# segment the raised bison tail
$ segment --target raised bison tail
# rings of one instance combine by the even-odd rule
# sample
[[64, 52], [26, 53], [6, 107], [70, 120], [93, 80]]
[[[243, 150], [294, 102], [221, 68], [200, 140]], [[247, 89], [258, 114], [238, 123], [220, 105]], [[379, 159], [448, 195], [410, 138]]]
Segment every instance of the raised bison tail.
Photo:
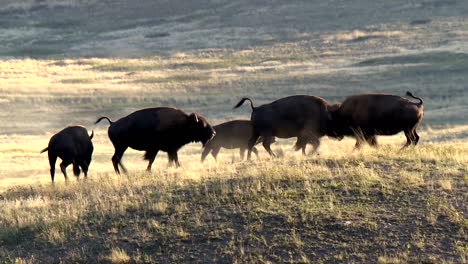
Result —
[[48, 147], [46, 147], [46, 148], [40, 151], [40, 153], [44, 153], [44, 152], [48, 151]]
[[94, 136], [94, 130], [92, 130], [92, 132], [90, 136], [89, 137], [91, 141]]
[[109, 123], [111, 126], [113, 124], [113, 120], [112, 122], [108, 117], [102, 116], [104, 117], [101, 117], [98, 119], [97, 120], [95, 123], [96, 124], [98, 124], [101, 120], [106, 119]]
[[420, 101], [419, 105], [423, 105], [423, 100], [419, 97], [415, 97], [411, 92], [407, 91], [406, 94], [407, 96], [411, 97]]
[[234, 108], [238, 108], [239, 107], [247, 100], [249, 101], [252, 109], [253, 111], [255, 108], [251, 99], [246, 97], [242, 98], [236, 105], [235, 107], [234, 105]]

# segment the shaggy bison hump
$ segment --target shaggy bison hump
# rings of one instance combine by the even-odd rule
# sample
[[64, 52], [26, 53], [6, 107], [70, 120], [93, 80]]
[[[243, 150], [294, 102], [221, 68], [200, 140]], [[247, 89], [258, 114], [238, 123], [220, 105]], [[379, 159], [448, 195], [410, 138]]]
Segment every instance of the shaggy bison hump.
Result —
[[146, 152], [144, 156], [149, 162], [147, 169], [149, 171], [158, 151], [164, 151], [168, 153], [170, 161], [179, 165], [177, 151], [183, 146], [191, 142], [200, 142], [204, 145], [214, 136], [215, 132], [208, 122], [200, 115], [193, 113], [189, 115], [179, 109], [168, 107], [159, 107], [155, 108], [149, 108], [136, 111], [114, 122], [106, 117], [99, 118], [96, 123], [106, 118], [111, 125], [108, 130], [108, 134], [114, 146], [115, 150], [112, 160], [116, 172], [120, 173], [118, 165], [126, 171], [121, 162], [122, 155], [128, 147]]
[[[254, 129], [253, 135], [249, 141], [249, 158], [252, 149], [257, 140], [260, 136], [266, 139], [272, 139], [273, 137], [286, 138], [297, 137], [302, 147], [309, 143], [314, 146], [314, 152], [320, 144], [319, 138], [326, 134], [328, 130], [329, 115], [328, 112], [328, 103], [323, 99], [319, 97], [304, 95], [296, 95], [279, 99], [271, 103], [262, 105], [258, 107], [254, 107], [251, 99], [247, 98], [243, 98], [234, 108], [240, 107], [246, 101], [250, 101], [252, 109], [251, 119]], [[271, 141], [263, 141], [263, 145], [270, 155], [275, 156], [270, 147]]]
[[407, 138], [407, 145], [411, 144], [417, 144], [419, 137], [416, 130], [420, 123], [424, 114], [423, 111], [423, 102], [421, 98], [413, 96], [410, 92], [406, 94], [419, 102], [414, 102], [400, 96], [388, 94], [364, 94], [351, 96], [346, 99], [337, 110], [332, 111], [332, 119], [333, 125], [331, 134], [335, 136], [355, 136], [357, 139], [356, 147], [360, 147], [360, 141], [364, 140], [376, 146], [375, 135], [393, 135], [403, 130]]

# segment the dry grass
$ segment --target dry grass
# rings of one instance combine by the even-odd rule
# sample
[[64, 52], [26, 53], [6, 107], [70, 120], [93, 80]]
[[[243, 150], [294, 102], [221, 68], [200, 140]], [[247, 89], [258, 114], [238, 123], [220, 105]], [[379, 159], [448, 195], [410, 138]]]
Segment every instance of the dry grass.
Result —
[[[340, 31], [312, 37], [327, 45], [312, 46], [316, 42], [288, 42], [242, 50], [206, 50], [198, 52], [182, 52], [136, 59], [77, 58], [32, 60], [26, 59], [4, 60], [0, 62], [0, 115], [2, 134], [0, 144], [0, 260], [6, 263], [57, 263], [64, 262], [151, 263], [210, 262], [261, 263], [292, 262], [310, 263], [331, 262], [466, 262], [467, 257], [468, 128], [463, 119], [466, 108], [466, 57], [454, 52], [427, 52], [418, 55], [408, 51], [393, 57], [394, 46], [408, 47], [412, 38], [419, 40], [428, 34], [414, 29], [383, 26], [374, 30]], [[200, 163], [200, 145], [185, 146], [180, 152], [182, 168], [168, 168], [165, 153], [159, 155], [150, 175], [143, 171], [146, 166], [140, 152], [128, 150], [123, 159], [130, 172], [129, 176], [115, 176], [109, 159], [114, 151], [103, 126], [92, 127], [96, 118], [103, 115], [116, 119], [140, 108], [167, 105], [201, 113], [213, 123], [251, 115], [249, 109], [230, 110], [240, 97], [251, 96], [257, 105], [291, 94], [315, 94], [335, 103], [352, 93], [379, 91], [403, 94], [407, 89], [424, 98], [426, 113], [420, 133], [421, 145], [399, 151], [405, 140], [402, 135], [379, 138], [380, 149], [365, 147], [360, 151], [353, 151], [354, 139], [338, 142], [324, 137], [318, 156], [303, 156], [292, 151], [293, 140], [280, 140], [272, 146], [281, 158], [270, 158], [262, 149], [259, 160], [240, 161], [237, 151], [222, 151], [217, 162], [210, 158], [204, 164]], [[51, 185], [46, 155], [37, 153], [45, 147], [53, 133], [69, 124], [80, 124], [95, 130], [95, 150], [88, 180], [71, 180], [67, 185], [58, 172], [56, 186]], [[382, 39], [392, 44], [383, 49], [378, 45]], [[441, 88], [449, 83], [450, 93]]]
[[[182, 154], [183, 169], [166, 168], [165, 161], [159, 161], [156, 171], [149, 175], [140, 170], [145, 166], [141, 163], [127, 176], [116, 176], [109, 171], [111, 166], [109, 161], [92, 165], [93, 173], [87, 181], [49, 184], [47, 175], [42, 183], [27, 185], [28, 179], [23, 180], [24, 186], [11, 187], [1, 195], [0, 238], [4, 246], [0, 252], [2, 258], [12, 260], [19, 257], [26, 260], [32, 256], [43, 261], [75, 261], [79, 259], [108, 261], [113, 263], [138, 262], [158, 262], [225, 261], [234, 262], [291, 261], [295, 262], [338, 261], [349, 261], [390, 263], [398, 259], [404, 262], [422, 259], [429, 261], [449, 260], [458, 262], [466, 257], [466, 209], [468, 144], [462, 142], [456, 145], [424, 143], [420, 146], [402, 151], [388, 139], [379, 150], [367, 148], [360, 152], [352, 152], [352, 141], [339, 142], [326, 140], [319, 156], [304, 157], [288, 149], [288, 144], [279, 144], [276, 149], [285, 149], [283, 159], [269, 159], [263, 151], [263, 159], [250, 162], [232, 161], [231, 154], [224, 152], [217, 163], [209, 159], [203, 166], [199, 162], [198, 147], [187, 147]], [[96, 172], [102, 166], [103, 172]]]
[[109, 261], [114, 264], [122, 264], [129, 263], [131, 259], [125, 251], [119, 248], [114, 248], [111, 250], [111, 254], [109, 258]]

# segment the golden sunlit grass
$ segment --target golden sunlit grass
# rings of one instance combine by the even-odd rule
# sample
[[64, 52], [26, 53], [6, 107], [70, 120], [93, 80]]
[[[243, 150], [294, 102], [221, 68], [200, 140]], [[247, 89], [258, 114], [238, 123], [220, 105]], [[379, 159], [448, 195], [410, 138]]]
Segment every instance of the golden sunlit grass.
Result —
[[353, 30], [355, 31], [348, 32], [344, 32], [329, 36], [325, 38], [327, 41], [363, 41], [372, 38], [392, 38], [407, 37], [404, 32], [400, 31], [382, 31], [384, 32], [376, 31], [369, 31]]
[[122, 264], [129, 263], [131, 259], [125, 251], [119, 248], [114, 248], [113, 250], [112, 248], [111, 254], [109, 258], [110, 262], [114, 264]]
[[[275, 144], [276, 151], [283, 149], [284, 157], [271, 159], [262, 151], [260, 160], [239, 161], [237, 152], [223, 151], [217, 163], [211, 159], [201, 165], [197, 146], [188, 146], [181, 154], [182, 168], [167, 168], [165, 157], [159, 160], [152, 175], [143, 171], [145, 164], [140, 161], [137, 168], [131, 161], [141, 158], [133, 152], [125, 163], [134, 166], [129, 176], [116, 176], [111, 170], [110, 155], [92, 164], [90, 178], [86, 181], [71, 180], [67, 185], [60, 180], [54, 187], [48, 182], [46, 157], [41, 157], [45, 179], [32, 185], [26, 183], [32, 179], [22, 179], [23, 186], [11, 187], [1, 194], [0, 219], [0, 240], [5, 246], [0, 252], [1, 257], [13, 260], [16, 256], [26, 260], [31, 252], [19, 250], [16, 245], [39, 250], [33, 255], [42, 260], [61, 259], [65, 261], [74, 261], [83, 258], [120, 263], [145, 261], [152, 262], [203, 260], [224, 261], [241, 261], [284, 260], [314, 262], [310, 259], [337, 261], [346, 259], [371, 260], [388, 263], [397, 259], [403, 261], [419, 259], [420, 254], [430, 260], [465, 258], [466, 252], [455, 249], [455, 244], [445, 245], [439, 253], [429, 250], [447, 236], [462, 249], [466, 220], [464, 205], [466, 201], [468, 144], [464, 143], [452, 144], [423, 143], [419, 146], [400, 151], [394, 140], [382, 138], [380, 149], [365, 148], [361, 151], [352, 152], [353, 140], [341, 142], [325, 139], [319, 156], [302, 156], [292, 151], [292, 142]], [[347, 254], [327, 254], [317, 258], [313, 252], [320, 250], [330, 251], [335, 248]], [[66, 248], [60, 254], [42, 248]], [[105, 145], [101, 136], [98, 132], [97, 143]], [[446, 225], [452, 226], [448, 231], [439, 230]], [[76, 251], [75, 246], [81, 247], [81, 251]], [[418, 236], [424, 236], [424, 244]]]
[[[260, 159], [241, 161], [237, 150], [221, 150], [217, 163], [210, 156], [204, 164], [200, 162], [201, 148], [199, 144], [188, 145], [179, 152], [182, 168], [168, 167], [166, 153], [158, 154], [152, 173], [145, 172], [146, 162], [142, 160], [142, 152], [127, 150], [123, 161], [129, 170], [129, 175], [115, 176], [110, 160], [114, 150], [106, 132], [106, 125], [92, 126], [98, 116], [107, 115], [114, 120], [137, 109], [161, 104], [199, 110], [213, 123], [239, 117], [248, 118], [246, 109], [234, 113], [231, 109], [238, 97], [246, 95], [264, 99], [289, 95], [288, 88], [277, 92], [274, 87], [297, 85], [302, 93], [316, 93], [309, 88], [309, 81], [325, 78], [318, 91], [328, 91], [332, 86], [324, 76], [336, 77], [350, 70], [354, 77], [375, 69], [355, 70], [340, 67], [346, 59], [330, 60], [337, 54], [327, 53], [317, 56], [292, 42], [267, 48], [238, 51], [229, 50], [194, 53], [176, 53], [170, 56], [139, 59], [117, 59], [7, 60], [0, 62], [0, 105], [5, 112], [15, 109], [15, 115], [2, 115], [4, 135], [0, 139], [0, 258], [4, 263], [71, 262], [142, 263], [216, 262], [257, 263], [298, 262], [375, 262], [386, 263], [416, 261], [438, 262], [443, 261], [466, 262], [466, 208], [468, 149], [466, 125], [420, 129], [421, 142], [418, 146], [400, 150], [405, 140], [403, 135], [379, 138], [380, 148], [367, 147], [353, 152], [354, 140], [349, 138], [340, 142], [324, 137], [318, 155], [305, 156], [293, 151], [294, 140], [280, 140], [272, 146], [280, 158], [270, 158], [264, 150], [260, 150]], [[50, 183], [47, 154], [39, 154], [60, 126], [79, 124], [95, 130], [93, 159], [88, 180], [71, 178], [67, 184], [57, 169], [55, 186]], [[403, 37], [398, 31], [366, 36], [356, 31], [340, 37], [345, 41], [368, 37]]]

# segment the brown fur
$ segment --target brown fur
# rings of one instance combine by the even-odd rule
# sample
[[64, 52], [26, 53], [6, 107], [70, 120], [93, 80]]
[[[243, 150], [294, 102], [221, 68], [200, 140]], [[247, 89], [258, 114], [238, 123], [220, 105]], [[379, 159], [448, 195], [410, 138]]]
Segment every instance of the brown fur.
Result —
[[[216, 159], [219, 152], [221, 148], [232, 149], [240, 148], [240, 155], [243, 160], [245, 152], [248, 148], [248, 144], [249, 140], [252, 136], [253, 132], [253, 128], [252, 124], [250, 120], [235, 120], [222, 123], [217, 125], [213, 127], [216, 132], [215, 137], [209, 142], [205, 146], [201, 158], [202, 163], [210, 153]], [[252, 150], [258, 158], [258, 151], [254, 146]], [[256, 143], [262, 142], [264, 140], [260, 140]]]
[[49, 142], [48, 147], [42, 150], [41, 153], [48, 151], [49, 164], [50, 166], [50, 172], [52, 183], [54, 182], [55, 172], [55, 166], [57, 158], [60, 158], [62, 161], [60, 165], [61, 170], [66, 180], [68, 180], [66, 169], [71, 163], [73, 166], [73, 171], [75, 176], [78, 177], [80, 173], [80, 166], [83, 171], [86, 178], [87, 177], [88, 169], [91, 162], [93, 150], [93, 144], [91, 140], [94, 135], [94, 131], [89, 136], [86, 128], [79, 126], [71, 126], [64, 129], [52, 136]]
[[[327, 128], [330, 118], [327, 110], [328, 104], [325, 100], [319, 97], [304, 95], [297, 95], [283, 98], [268, 104], [263, 105], [255, 108], [250, 98], [243, 98], [234, 108], [240, 107], [246, 101], [250, 101], [252, 109], [251, 120], [255, 131], [249, 141], [249, 146], [248, 159], [250, 159], [252, 149], [257, 140], [260, 136], [266, 139], [275, 137], [282, 138], [286, 138], [297, 137], [296, 149], [305, 149], [305, 146], [308, 142], [314, 146], [314, 152], [316, 151], [320, 143], [319, 139], [327, 133]], [[263, 145], [270, 155], [275, 156], [270, 147], [271, 142], [268, 140], [264, 140]]]
[[371, 145], [376, 146], [377, 144], [376, 135], [393, 135], [398, 133], [404, 131], [407, 141], [404, 147], [417, 144], [419, 140], [419, 136], [416, 131], [424, 115], [423, 102], [420, 98], [413, 96], [409, 91], [406, 95], [418, 100], [420, 102], [414, 102], [396, 95], [384, 94], [368, 94], [356, 95], [349, 97], [343, 102], [339, 108], [332, 111], [332, 122], [331, 135], [336, 137], [349, 136], [353, 136], [357, 138], [356, 148], [359, 148], [363, 142], [367, 142]]
[[136, 150], [145, 151], [144, 158], [149, 162], [146, 170], [150, 171], [153, 163], [159, 151], [167, 152], [169, 157], [169, 162], [180, 166], [177, 152], [183, 146], [191, 142], [201, 142], [204, 146], [215, 134], [214, 130], [206, 120], [200, 115], [193, 113], [189, 115], [179, 109], [167, 107], [145, 108], [113, 122], [108, 117], [101, 117], [94, 123], [97, 123], [106, 118], [110, 124], [108, 131], [108, 135], [114, 146], [115, 152], [112, 158], [112, 162], [116, 173], [120, 174], [119, 165], [125, 173], [126, 170], [121, 161], [123, 155], [128, 147]]

